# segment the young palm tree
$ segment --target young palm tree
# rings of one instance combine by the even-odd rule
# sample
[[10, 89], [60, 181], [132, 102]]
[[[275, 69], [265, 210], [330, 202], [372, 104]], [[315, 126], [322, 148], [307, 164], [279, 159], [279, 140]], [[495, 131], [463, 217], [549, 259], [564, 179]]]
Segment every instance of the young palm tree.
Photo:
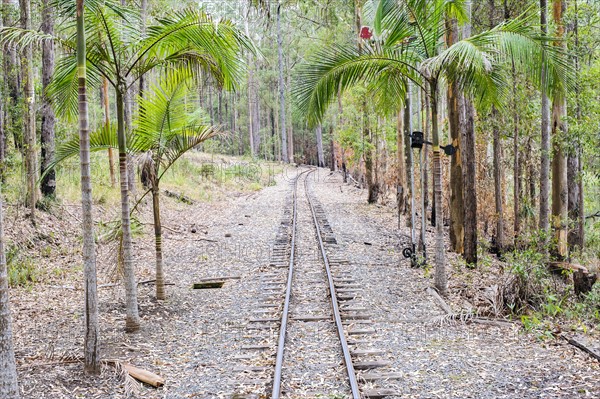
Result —
[[79, 127], [79, 149], [81, 172], [82, 216], [85, 300], [84, 316], [85, 314], [84, 367], [85, 371], [95, 375], [100, 372], [99, 337], [97, 278], [92, 208], [92, 193], [90, 159], [90, 142], [86, 85], [87, 70], [86, 65], [86, 40], [84, 26], [84, 0], [77, 0], [76, 19], [77, 29], [77, 52]]
[[[140, 114], [133, 131], [128, 149], [130, 153], [143, 154], [142, 171], [142, 183], [152, 194], [155, 237], [156, 263], [156, 297], [160, 300], [165, 299], [165, 290], [163, 266], [162, 237], [159, 196], [160, 190], [160, 181], [168, 169], [185, 153], [216, 134], [219, 129], [209, 125], [207, 119], [197, 111], [193, 112], [188, 105], [197, 103], [192, 98], [195, 92], [188, 90], [189, 75], [177, 73], [165, 77], [158, 85], [151, 88], [150, 93], [145, 93], [145, 98], [139, 98]], [[90, 151], [104, 151], [108, 148], [118, 148], [115, 132], [103, 128], [92, 134]], [[58, 147], [54, 165], [79, 153], [80, 143], [75, 138]]]
[[[140, 321], [137, 304], [137, 288], [132, 257], [132, 246], [127, 168], [127, 138], [124, 109], [126, 96], [131, 86], [136, 84], [149, 71], [158, 69], [165, 70], [179, 69], [200, 74], [209, 74], [220, 86], [232, 90], [242, 77], [244, 64], [241, 54], [243, 50], [254, 51], [249, 41], [230, 21], [213, 19], [203, 11], [188, 9], [159, 20], [156, 25], [148, 26], [143, 37], [139, 27], [139, 11], [123, 6], [116, 0], [91, 0], [86, 8], [86, 22], [88, 81], [91, 86], [98, 87], [102, 77], [106, 78], [116, 93], [117, 123], [121, 197], [121, 221], [123, 241], [123, 257], [126, 297], [126, 330], [130, 332], [138, 330]], [[48, 91], [59, 113], [73, 116], [77, 109], [77, 67], [75, 55], [76, 51], [72, 38], [51, 37], [38, 32], [14, 28], [2, 28], [2, 41], [24, 46], [36, 41], [55, 40], [65, 48], [67, 54], [58, 62], [52, 85]], [[72, 1], [58, 0], [57, 9], [62, 16], [74, 15]]]
[[458, 87], [482, 106], [493, 103], [501, 107], [505, 97], [504, 90], [509, 84], [504, 84], [502, 67], [510, 58], [540, 85], [542, 80], [542, 69], [539, 65], [544, 65], [545, 83], [549, 89], [568, 75], [569, 65], [562, 52], [548, 45], [547, 39], [540, 38], [530, 25], [531, 17], [524, 17], [504, 23], [490, 30], [457, 42], [449, 47], [443, 45], [446, 32], [445, 19], [451, 16], [463, 22], [466, 16], [463, 2], [448, 0], [382, 0], [368, 2], [366, 12], [372, 16], [375, 40], [363, 44], [361, 53], [355, 46], [336, 46], [322, 49], [301, 70], [298, 79], [299, 83], [294, 92], [300, 107], [314, 124], [320, 122], [328, 107], [335, 99], [339, 91], [358, 84], [368, 84], [377, 90], [390, 86], [400, 93], [402, 89], [401, 78], [409, 79], [428, 94], [430, 100], [433, 143], [433, 162], [436, 229], [435, 286], [444, 295], [447, 289], [442, 213], [442, 169], [438, 117], [439, 85], [444, 82], [455, 82]]

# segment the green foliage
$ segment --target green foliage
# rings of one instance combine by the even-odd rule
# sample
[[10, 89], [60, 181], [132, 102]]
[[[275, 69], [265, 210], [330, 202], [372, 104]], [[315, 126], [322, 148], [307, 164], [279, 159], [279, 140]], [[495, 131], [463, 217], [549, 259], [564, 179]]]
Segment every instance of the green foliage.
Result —
[[12, 245], [6, 251], [6, 257], [8, 272], [8, 278], [9, 286], [13, 287], [20, 286], [28, 286], [37, 282], [39, 276], [39, 272], [36, 267], [34, 261], [23, 253], [18, 246]]

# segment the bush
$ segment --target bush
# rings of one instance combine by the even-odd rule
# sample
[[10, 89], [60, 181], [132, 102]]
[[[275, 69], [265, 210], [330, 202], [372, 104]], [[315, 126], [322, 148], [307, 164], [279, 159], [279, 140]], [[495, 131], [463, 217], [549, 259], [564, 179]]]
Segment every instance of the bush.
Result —
[[8, 274], [8, 282], [10, 287], [25, 286], [36, 282], [38, 278], [38, 271], [33, 262], [30, 258], [22, 255], [18, 247], [14, 246], [8, 248], [6, 255]]

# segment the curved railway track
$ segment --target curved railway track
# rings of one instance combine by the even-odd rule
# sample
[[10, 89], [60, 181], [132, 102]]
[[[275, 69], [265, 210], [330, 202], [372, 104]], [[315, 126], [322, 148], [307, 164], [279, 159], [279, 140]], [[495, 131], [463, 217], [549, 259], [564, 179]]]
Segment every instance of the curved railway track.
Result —
[[[271, 324], [257, 329], [277, 331], [277, 343], [273, 376], [271, 381], [270, 398], [301, 397], [293, 392], [297, 384], [294, 374], [305, 374], [306, 370], [299, 371], [304, 354], [299, 358], [293, 345], [301, 345], [303, 351], [310, 349], [320, 354], [322, 359], [339, 359], [336, 366], [328, 368], [324, 365], [315, 372], [314, 379], [329, 380], [335, 392], [312, 392], [310, 397], [331, 394], [338, 395], [343, 391], [343, 395], [354, 399], [369, 398], [381, 398], [393, 395], [394, 391], [387, 389], [375, 389], [373, 383], [399, 377], [393, 373], [372, 373], [374, 369], [387, 366], [390, 362], [378, 360], [364, 360], [384, 353], [370, 347], [370, 341], [365, 339], [376, 332], [371, 328], [350, 329], [354, 326], [370, 327], [369, 315], [364, 313], [366, 309], [355, 306], [360, 289], [349, 274], [343, 270], [347, 262], [339, 259], [330, 259], [327, 248], [327, 244], [336, 244], [335, 238], [320, 204], [312, 195], [309, 183], [317, 168], [301, 171], [292, 182], [292, 198], [286, 210], [276, 241], [270, 266], [280, 270], [287, 268], [285, 278], [279, 273], [268, 273], [267, 286], [285, 285], [284, 291], [272, 289], [283, 295], [283, 303], [278, 305], [271, 303], [278, 299], [269, 292], [269, 303], [261, 304], [269, 310], [257, 310], [263, 314], [280, 311], [279, 317], [268, 317], [251, 321]], [[320, 327], [315, 341], [307, 343], [297, 337], [307, 337], [308, 326], [312, 323], [325, 323], [326, 327]], [[301, 203], [298, 186], [302, 179], [306, 201]], [[264, 371], [267, 367], [254, 367], [249, 370]], [[314, 251], [312, 259], [307, 257], [306, 251]], [[344, 372], [338, 366], [343, 362]], [[357, 345], [368, 345], [361, 349]], [[299, 217], [299, 207], [302, 211]]]

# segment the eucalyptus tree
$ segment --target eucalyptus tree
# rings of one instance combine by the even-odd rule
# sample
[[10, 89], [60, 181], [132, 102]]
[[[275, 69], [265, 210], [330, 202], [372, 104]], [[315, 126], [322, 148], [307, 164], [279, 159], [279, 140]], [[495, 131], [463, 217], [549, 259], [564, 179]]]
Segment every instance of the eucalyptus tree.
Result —
[[18, 385], [17, 374], [12, 334], [12, 324], [11, 320], [7, 268], [5, 252], [5, 237], [3, 227], [3, 204], [1, 190], [0, 192], [0, 397], [4, 399], [17, 399], [20, 397]]
[[[128, 152], [132, 155], [141, 155], [142, 161], [141, 174], [142, 182], [152, 195], [155, 241], [156, 269], [156, 299], [165, 300], [165, 284], [163, 263], [162, 232], [160, 213], [160, 182], [167, 170], [188, 151], [217, 134], [218, 128], [210, 125], [208, 120], [201, 112], [190, 109], [196, 102], [193, 93], [188, 89], [192, 79], [185, 74], [175, 73], [163, 78], [159, 85], [154, 86], [139, 99], [140, 112], [129, 140]], [[90, 151], [104, 151], [111, 148], [119, 148], [115, 133], [103, 128], [91, 134]], [[80, 152], [80, 141], [73, 139], [58, 146], [55, 165]]]
[[[55, 65], [55, 59], [54, 42], [48, 41], [42, 45], [42, 96], [41, 115], [42, 119], [41, 128], [41, 158], [40, 173], [44, 175], [40, 183], [42, 195], [46, 196], [53, 197], [56, 189], [55, 170], [46, 171], [54, 155], [55, 143], [55, 115], [50, 100], [44, 93], [51, 81]], [[42, 32], [46, 34], [53, 34], [54, 28], [54, 11], [50, 0], [43, 0], [42, 19]]]
[[[36, 138], [36, 111], [33, 62], [33, 50], [31, 44], [26, 44], [21, 50], [21, 66], [24, 83], [22, 88], [23, 92], [24, 112], [23, 124], [24, 128], [24, 144], [25, 162], [27, 177], [26, 203], [31, 213], [31, 220], [35, 221], [35, 209], [37, 201], [39, 197], [39, 190], [37, 184], [37, 179], [38, 173], [37, 169]], [[21, 9], [20, 21], [21, 27], [26, 30], [31, 29], [32, 24], [31, 9], [31, 4], [30, 0], [20, 0], [20, 11]]]
[[[320, 122], [328, 107], [338, 94], [338, 90], [366, 82], [377, 86], [396, 84], [400, 77], [409, 79], [426, 92], [430, 100], [433, 149], [433, 164], [436, 224], [435, 261], [435, 285], [442, 295], [446, 293], [447, 285], [442, 206], [442, 169], [438, 111], [440, 85], [445, 82], [456, 82], [459, 89], [483, 107], [493, 104], [501, 107], [506, 96], [506, 74], [501, 67], [509, 60], [522, 69], [540, 86], [543, 74], [546, 87], [553, 87], [568, 74], [569, 65], [560, 48], [549, 46], [530, 25], [533, 16], [525, 16], [511, 21], [507, 21], [491, 29], [456, 42], [449, 46], [444, 46], [443, 37], [448, 33], [445, 24], [446, 17], [455, 17], [461, 23], [466, 17], [463, 1], [439, 0], [382, 0], [372, 2], [374, 40], [362, 45], [362, 53], [353, 45], [340, 45], [323, 48], [305, 64], [299, 74], [295, 92], [300, 107], [314, 124]], [[540, 67], [543, 63], [544, 73]]]
[[[93, 7], [86, 7], [86, 24], [88, 81], [91, 87], [99, 88], [101, 78], [106, 78], [116, 92], [117, 126], [121, 199], [121, 218], [124, 278], [126, 295], [126, 330], [130, 332], [138, 330], [140, 321], [137, 303], [137, 287], [133, 262], [127, 163], [127, 137], [125, 115], [125, 99], [130, 87], [138, 83], [140, 78], [154, 70], [168, 70], [179, 69], [210, 76], [220, 86], [231, 91], [243, 76], [244, 64], [241, 54], [243, 50], [255, 51], [250, 42], [229, 20], [216, 20], [201, 10], [187, 9], [172, 13], [146, 28], [145, 35], [140, 30], [140, 19], [139, 10], [127, 7], [114, 0], [93, 0]], [[58, 62], [54, 78], [48, 93], [56, 107], [57, 112], [72, 117], [77, 111], [77, 75], [76, 48], [72, 35], [65, 38], [44, 34], [36, 31], [4, 27], [1, 32], [3, 40], [25, 47], [35, 41], [56, 40], [65, 50], [65, 54]], [[59, 15], [72, 16], [74, 4], [66, 0], [60, 0], [57, 4]]]

